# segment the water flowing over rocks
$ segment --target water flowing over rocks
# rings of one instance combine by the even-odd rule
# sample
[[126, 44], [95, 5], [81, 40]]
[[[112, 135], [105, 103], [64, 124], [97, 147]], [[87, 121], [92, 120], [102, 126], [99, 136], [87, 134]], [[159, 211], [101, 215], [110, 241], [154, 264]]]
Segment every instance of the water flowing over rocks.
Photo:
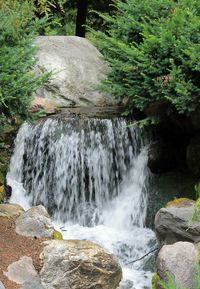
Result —
[[198, 252], [194, 244], [187, 242], [178, 242], [172, 245], [167, 245], [163, 246], [158, 255], [157, 262], [157, 270], [158, 278], [156, 286], [157, 289], [161, 289], [159, 282], [160, 279], [167, 280], [166, 271], [172, 276], [174, 276], [178, 286], [182, 288], [192, 289], [194, 284], [195, 270], [195, 264]]
[[155, 228], [156, 234], [159, 240], [167, 244], [172, 244], [178, 241], [186, 241], [195, 242], [195, 243], [200, 241], [200, 221], [191, 223], [192, 216], [194, 211], [194, 202], [188, 202], [185, 206], [181, 207], [177, 206], [174, 206], [166, 208], [161, 208], [157, 213], [155, 217]]
[[[117, 288], [122, 277], [122, 271], [117, 259], [114, 255], [108, 253], [98, 245], [92, 242], [84, 240], [52, 240], [52, 234], [49, 234], [49, 217], [43, 206], [38, 206], [30, 209], [17, 218], [12, 216], [8, 218], [7, 216], [0, 217], [1, 233], [5, 238], [1, 237], [0, 242], [1, 248], [5, 249], [5, 254], [1, 254], [0, 275], [0, 279], [4, 281], [6, 285], [6, 289], [52, 289], [56, 288], [63, 289], [84, 289], [86, 288], [113, 289]], [[26, 224], [20, 228], [20, 234], [23, 233], [23, 236], [16, 234], [17, 220], [20, 220], [20, 224]], [[34, 236], [41, 237], [44, 239], [38, 239]], [[43, 220], [44, 216], [48, 221]], [[45, 222], [40, 226], [41, 221]], [[9, 234], [10, 240], [6, 234]], [[50, 227], [53, 225], [50, 222]], [[7, 206], [13, 206], [8, 204]]]
[[43, 206], [39, 205], [40, 206], [34, 207], [32, 208], [22, 214], [21, 215], [21, 216], [16, 219], [16, 232], [24, 236], [31, 237], [39, 237], [37, 238], [51, 237], [53, 236], [54, 228], [51, 220], [46, 210]]
[[7, 182], [12, 188], [11, 202], [22, 204], [27, 208], [33, 205], [43, 204], [53, 218], [55, 228], [62, 231], [63, 238], [70, 240], [86, 240], [94, 242], [118, 258], [123, 270], [123, 279], [119, 284], [119, 289], [141, 289], [145, 287], [150, 289], [151, 277], [150, 267], [146, 267], [148, 257], [132, 264], [133, 260], [138, 259], [150, 251], [155, 245], [155, 236], [152, 230], [145, 227], [150, 176], [147, 166], [148, 152], [148, 138], [135, 126], [129, 126], [130, 122], [123, 118], [104, 119], [96, 118], [66, 118], [62, 115], [57, 118], [53, 117], [40, 122], [36, 125], [23, 124], [18, 133], [15, 143], [14, 153], [11, 159], [9, 172], [7, 176]]
[[97, 90], [97, 85], [100, 84], [100, 79], [105, 78], [105, 74], [108, 70], [107, 64], [103, 61], [102, 56], [98, 50], [86, 39], [74, 36], [41, 36], [37, 38], [36, 43], [38, 47], [38, 51], [37, 55], [38, 59], [38, 63], [36, 69], [40, 72], [53, 72], [52, 77], [49, 83], [41, 90], [37, 92], [37, 97], [44, 97], [55, 101], [56, 104], [61, 107], [88, 106], [100, 106], [113, 105], [117, 103], [115, 100], [108, 95]]
[[118, 286], [122, 276], [121, 268], [114, 256], [105, 252], [101, 247], [89, 241], [83, 240], [69, 240], [57, 241], [55, 240], [46, 242], [46, 245], [41, 255], [42, 261], [44, 265], [40, 273], [42, 283], [45, 289], [86, 289], [116, 289]]

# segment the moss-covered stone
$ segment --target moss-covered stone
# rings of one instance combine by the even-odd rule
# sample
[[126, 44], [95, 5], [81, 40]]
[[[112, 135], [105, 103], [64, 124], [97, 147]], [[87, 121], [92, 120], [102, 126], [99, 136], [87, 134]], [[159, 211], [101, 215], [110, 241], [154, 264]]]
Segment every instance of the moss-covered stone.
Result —
[[191, 205], [194, 205], [195, 203], [195, 201], [188, 198], [184, 198], [186, 197], [182, 198], [175, 198], [174, 200], [170, 201], [166, 204], [166, 208], [171, 207], [183, 207]]
[[5, 193], [4, 186], [2, 185], [0, 185], [0, 203], [2, 203], [4, 199], [5, 195]]
[[53, 239], [58, 240], [63, 240], [63, 238], [62, 233], [56, 230], [55, 230], [53, 234]]

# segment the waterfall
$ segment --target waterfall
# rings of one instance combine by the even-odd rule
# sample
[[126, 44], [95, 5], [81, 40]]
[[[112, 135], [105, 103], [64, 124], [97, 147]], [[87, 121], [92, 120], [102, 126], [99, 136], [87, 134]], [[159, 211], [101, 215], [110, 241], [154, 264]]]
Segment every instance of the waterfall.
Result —
[[79, 118], [69, 119], [54, 119], [50, 118], [35, 125], [24, 123], [20, 129], [16, 138], [14, 153], [11, 159], [9, 171], [7, 175], [7, 182], [12, 188], [12, 194], [10, 202], [18, 203], [27, 208], [31, 205], [43, 204], [52, 216], [56, 227], [61, 229], [65, 238], [70, 239], [88, 239], [99, 244], [109, 251], [117, 255], [123, 268], [123, 280], [119, 288], [135, 289], [151, 288], [150, 281], [151, 273], [144, 270], [146, 259], [130, 264], [132, 260], [139, 258], [150, 250], [155, 236], [152, 231], [145, 227], [146, 214], [148, 201], [149, 175], [147, 164], [148, 143], [146, 139], [141, 136], [141, 132], [136, 126], [128, 126], [127, 120], [120, 118], [112, 119], [83, 119]]

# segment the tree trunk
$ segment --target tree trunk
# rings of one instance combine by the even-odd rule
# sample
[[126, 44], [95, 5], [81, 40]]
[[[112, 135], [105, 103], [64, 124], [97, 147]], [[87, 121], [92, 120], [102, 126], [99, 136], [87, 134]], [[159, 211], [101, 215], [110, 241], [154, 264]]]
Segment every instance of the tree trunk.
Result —
[[76, 36], [83, 37], [85, 37], [85, 34], [86, 30], [84, 25], [86, 24], [87, 13], [88, 7], [88, 0], [78, 0], [77, 6], [77, 10], [76, 25]]

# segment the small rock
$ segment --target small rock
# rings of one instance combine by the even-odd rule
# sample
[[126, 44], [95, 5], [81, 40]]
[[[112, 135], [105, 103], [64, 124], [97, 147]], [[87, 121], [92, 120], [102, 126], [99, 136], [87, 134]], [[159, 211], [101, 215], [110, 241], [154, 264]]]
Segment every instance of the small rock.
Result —
[[2, 282], [0, 280], [0, 289], [5, 289], [5, 288]]
[[[181, 288], [185, 288], [189, 289], [193, 288], [194, 283], [195, 269], [195, 265], [198, 252], [193, 243], [185, 242], [178, 242], [172, 245], [167, 245], [163, 246], [158, 255], [157, 262], [156, 261], [157, 269], [157, 274], [161, 280], [167, 280], [166, 272], [175, 277], [176, 282]], [[155, 288], [159, 289], [161, 288], [158, 283]]]
[[12, 217], [21, 215], [24, 211], [24, 210], [20, 205], [14, 204], [0, 204], [0, 216], [3, 217]]
[[40, 273], [41, 282], [45, 289], [87, 289], [116, 289], [118, 286], [122, 276], [122, 270], [116, 258], [112, 255], [106, 252], [98, 245], [86, 240], [53, 240], [45, 242], [46, 245], [40, 257], [42, 259], [43, 267]]
[[19, 217], [16, 220], [16, 232], [21, 235], [29, 237], [36, 237], [40, 238], [51, 237], [53, 236], [54, 228], [51, 220], [45, 208], [41, 205], [34, 207], [25, 212]]
[[26, 281], [22, 286], [20, 289], [44, 289], [44, 288], [41, 284], [39, 278], [36, 278], [31, 281]]
[[31, 281], [33, 279], [37, 276], [37, 273], [33, 265], [32, 258], [26, 256], [22, 256], [19, 261], [14, 262], [8, 266], [7, 271], [2, 273], [10, 280], [18, 284], [22, 284], [27, 281]]
[[31, 104], [31, 107], [27, 110], [30, 112], [37, 112], [41, 110], [44, 110], [45, 113], [49, 115], [49, 114], [53, 114], [57, 113], [59, 109], [58, 109], [57, 105], [53, 101], [46, 98], [39, 97], [35, 96]]

